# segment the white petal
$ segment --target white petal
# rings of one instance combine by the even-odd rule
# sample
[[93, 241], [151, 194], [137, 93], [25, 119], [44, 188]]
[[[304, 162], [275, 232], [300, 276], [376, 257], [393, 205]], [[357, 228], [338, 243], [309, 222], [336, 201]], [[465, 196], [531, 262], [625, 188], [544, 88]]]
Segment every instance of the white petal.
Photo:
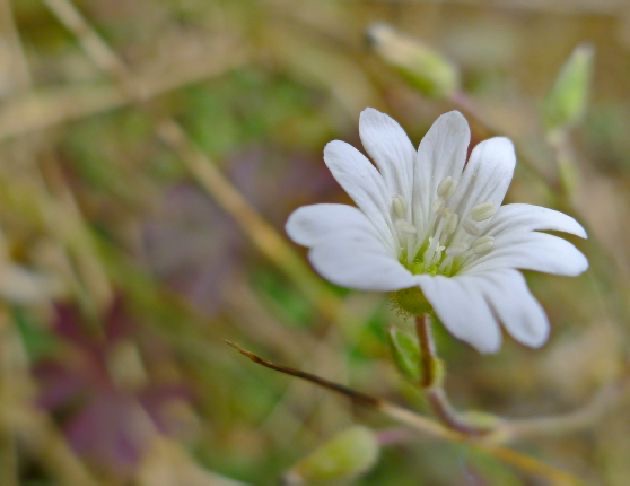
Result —
[[342, 141], [334, 140], [326, 145], [324, 149], [324, 161], [335, 179], [355, 202], [377, 229], [382, 238], [393, 239], [392, 230], [391, 211], [392, 197], [386, 187], [383, 178], [374, 165], [354, 147]]
[[417, 277], [424, 294], [447, 329], [456, 337], [470, 344], [483, 353], [494, 353], [500, 348], [501, 337], [498, 324], [483, 296], [483, 280], [465, 276], [452, 278], [440, 277], [419, 276]]
[[490, 272], [485, 279], [489, 283], [484, 288], [484, 293], [487, 301], [507, 330], [515, 339], [525, 345], [532, 347], [539, 347], [547, 340], [549, 333], [549, 323], [546, 315], [541, 305], [533, 296], [529, 290], [523, 276], [517, 270], [506, 270], [499, 272]]
[[340, 286], [364, 290], [387, 291], [410, 287], [415, 285], [415, 280], [412, 274], [402, 266], [400, 262], [390, 255], [380, 241], [375, 237], [370, 237], [369, 233], [350, 231], [335, 235], [335, 239], [329, 241], [317, 243], [309, 253], [309, 258], [313, 266], [323, 277]]
[[454, 197], [457, 202], [457, 210], [460, 215], [467, 215], [474, 206], [488, 201], [498, 207], [503, 200], [513, 176], [516, 160], [513, 144], [508, 138], [496, 137], [480, 142], [473, 150], [469, 161], [465, 168], [461, 183]]
[[[361, 141], [367, 152], [377, 165], [383, 177], [390, 194], [398, 194], [407, 202], [411, 202], [411, 195], [413, 176], [413, 165], [415, 161], [415, 150], [407, 135], [398, 123], [389, 116], [369, 107], [360, 114], [359, 129]], [[411, 208], [409, 203], [407, 210], [410, 216]]]
[[559, 237], [549, 234], [533, 232], [529, 233], [522, 233], [518, 232], [498, 236], [494, 241], [496, 248], [490, 253], [465, 267], [463, 271], [467, 273], [478, 273], [490, 270], [496, 270], [514, 268], [539, 271], [558, 275], [571, 276], [576, 276], [588, 269], [588, 262], [585, 257], [574, 245]]
[[420, 143], [414, 177], [413, 193], [414, 219], [415, 225], [424, 232], [428, 220], [432, 202], [436, 197], [437, 188], [440, 182], [450, 175], [456, 180], [460, 180], [465, 161], [467, 148], [470, 142], [470, 128], [462, 114], [456, 111], [452, 111], [442, 115], [436, 120]]
[[339, 204], [322, 203], [298, 208], [289, 216], [286, 226], [287, 233], [294, 242], [306, 246], [313, 246], [319, 241], [333, 239], [337, 233], [348, 231], [362, 231], [377, 235], [375, 228], [363, 213], [355, 207]]
[[491, 227], [488, 234], [494, 236], [505, 232], [518, 230], [521, 231], [546, 230], [562, 232], [572, 234], [583, 238], [587, 237], [586, 232], [582, 226], [573, 218], [561, 212], [548, 208], [521, 203], [514, 203], [503, 206], [501, 206], [492, 221]]

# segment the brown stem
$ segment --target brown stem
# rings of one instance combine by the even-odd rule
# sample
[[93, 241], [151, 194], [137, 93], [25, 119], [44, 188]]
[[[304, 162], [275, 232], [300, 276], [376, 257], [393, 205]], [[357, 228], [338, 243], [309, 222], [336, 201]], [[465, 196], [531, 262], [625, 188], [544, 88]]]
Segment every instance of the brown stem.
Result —
[[566, 485], [580, 484], [573, 476], [519, 452], [506, 447], [473, 437], [475, 434], [463, 433], [454, 427], [448, 428], [430, 419], [383, 399], [371, 396], [337, 383], [332, 382], [319, 376], [289, 367], [278, 365], [266, 360], [230, 341], [226, 341], [230, 346], [255, 363], [273, 370], [299, 378], [344, 396], [357, 404], [373, 408], [389, 418], [411, 429], [443, 440], [447, 440], [458, 443], [467, 443], [527, 473], [535, 475], [548, 480], [549, 484]]
[[425, 391], [430, 408], [439, 420], [450, 428], [464, 435], [471, 436], [479, 436], [488, 434], [493, 431], [493, 427], [483, 426], [473, 424], [461, 417], [450, 404], [442, 385], [440, 377], [437, 375], [439, 358], [437, 354], [431, 331], [431, 322], [428, 314], [423, 314], [416, 317], [416, 329], [418, 337], [420, 351], [421, 379], [421, 387]]
[[360, 404], [372, 407], [379, 408], [382, 403], [379, 399], [363, 393], [351, 389], [343, 385], [332, 382], [316, 375], [289, 367], [274, 364], [241, 347], [232, 341], [226, 340], [227, 344], [255, 363], [282, 373], [294, 376], [317, 385], [339, 394], [343, 395]]
[[420, 386], [424, 389], [428, 389], [433, 385], [436, 378], [435, 361], [435, 346], [432, 338], [429, 318], [426, 313], [416, 317], [416, 330], [420, 347]]

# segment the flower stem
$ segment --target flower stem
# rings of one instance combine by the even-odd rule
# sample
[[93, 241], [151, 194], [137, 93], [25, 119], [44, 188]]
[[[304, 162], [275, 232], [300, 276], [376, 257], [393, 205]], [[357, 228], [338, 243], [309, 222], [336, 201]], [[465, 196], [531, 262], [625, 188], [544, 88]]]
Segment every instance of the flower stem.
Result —
[[420, 386], [424, 389], [428, 389], [432, 387], [437, 378], [436, 373], [435, 360], [437, 357], [434, 343], [431, 332], [431, 324], [426, 313], [416, 317], [416, 330], [420, 347]]
[[[275, 364], [249, 351], [230, 341], [225, 341], [228, 345], [253, 362], [264, 367], [298, 378], [350, 399], [355, 404], [373, 409], [410, 430], [422, 433], [426, 435], [455, 443], [467, 444], [489, 454], [505, 463], [513, 466], [524, 472], [547, 480], [549, 485], [576, 485], [580, 482], [570, 474], [520, 452], [489, 441], [487, 437], [472, 436], [475, 434], [463, 433], [454, 427], [447, 427], [417, 413], [380, 398], [372, 396], [313, 374], [289, 367]], [[405, 440], [400, 432], [396, 432], [397, 437], [385, 437], [385, 441], [397, 442], [398, 439]]]
[[460, 416], [450, 403], [443, 387], [443, 368], [440, 364], [440, 359], [437, 354], [431, 330], [431, 322], [428, 314], [423, 314], [416, 317], [416, 330], [418, 338], [420, 351], [420, 386], [425, 391], [427, 400], [432, 411], [441, 422], [450, 428], [464, 435], [471, 436], [481, 436], [492, 432], [493, 427], [485, 425], [474, 424]]

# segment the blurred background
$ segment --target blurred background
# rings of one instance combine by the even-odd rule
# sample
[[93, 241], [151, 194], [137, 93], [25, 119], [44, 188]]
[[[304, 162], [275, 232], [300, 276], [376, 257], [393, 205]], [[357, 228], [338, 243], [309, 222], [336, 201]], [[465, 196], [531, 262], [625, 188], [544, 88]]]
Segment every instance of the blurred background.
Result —
[[424, 437], [401, 435], [391, 422], [327, 392], [250, 363], [223, 342], [228, 338], [274, 361], [303, 369], [425, 413], [423, 395], [398, 375], [388, 345], [388, 326], [410, 330], [411, 323], [394, 310], [386, 296], [351, 292], [328, 285], [311, 272], [302, 249], [286, 242], [283, 226], [289, 213], [301, 204], [348, 201], [323, 166], [322, 147], [336, 137], [358, 146], [358, 113], [371, 105], [397, 118], [416, 144], [439, 113], [458, 108], [465, 113], [473, 128], [473, 144], [496, 133], [514, 138], [520, 161], [508, 199], [552, 207], [574, 215], [589, 228], [589, 241], [575, 241], [592, 263], [588, 272], [576, 279], [526, 275], [552, 322], [552, 337], [542, 350], [526, 350], [507, 337], [499, 354], [485, 357], [437, 329], [440, 353], [448, 365], [448, 390], [456, 406], [516, 418], [562, 414], [586, 406], [582, 429], [519, 440], [513, 447], [592, 484], [624, 485], [630, 476], [630, 395], [621, 384], [628, 374], [630, 264], [629, 196], [630, 178], [630, 5], [623, 0], [504, 1], [482, 0], [355, 0], [337, 1], [243, 0], [0, 0], [0, 485], [142, 484], [147, 485], [275, 484], [297, 462], [339, 431], [358, 423], [371, 428], [380, 453], [354, 481], [359, 484], [548, 484], [473, 448]]

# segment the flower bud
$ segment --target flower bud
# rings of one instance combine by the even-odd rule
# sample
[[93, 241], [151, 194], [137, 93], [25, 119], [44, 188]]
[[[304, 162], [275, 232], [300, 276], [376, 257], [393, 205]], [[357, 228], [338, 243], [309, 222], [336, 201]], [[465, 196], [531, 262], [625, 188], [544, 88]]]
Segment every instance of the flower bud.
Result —
[[593, 57], [594, 52], [591, 45], [584, 44], [577, 47], [563, 66], [551, 90], [546, 97], [543, 106], [543, 113], [545, 125], [549, 132], [565, 129], [579, 122], [586, 109], [589, 91], [590, 80], [592, 75]]
[[308, 484], [313, 483], [350, 481], [368, 470], [375, 464], [378, 457], [379, 448], [377, 440], [374, 434], [369, 428], [362, 426], [352, 426], [340, 432], [296, 464], [287, 474], [285, 478], [288, 484]]
[[388, 25], [379, 23], [369, 27], [367, 35], [372, 47], [377, 54], [389, 64], [395, 68], [417, 89], [423, 94], [435, 98], [446, 98], [457, 90], [459, 83], [459, 72], [452, 62], [446, 59], [440, 54], [418, 40], [412, 38], [399, 33]]

